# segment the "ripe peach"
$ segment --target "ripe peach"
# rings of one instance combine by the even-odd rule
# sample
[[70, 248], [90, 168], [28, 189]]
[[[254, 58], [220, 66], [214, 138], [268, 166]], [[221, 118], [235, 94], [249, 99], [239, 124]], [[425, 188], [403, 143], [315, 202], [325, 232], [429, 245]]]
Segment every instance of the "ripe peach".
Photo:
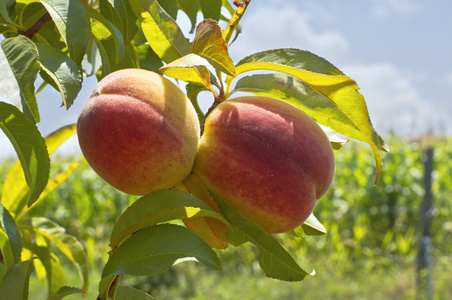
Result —
[[245, 96], [224, 101], [210, 113], [205, 122], [205, 130], [201, 139], [193, 171], [209, 189], [244, 215], [271, 233], [287, 232], [301, 225], [313, 211], [316, 200], [325, 194], [333, 179], [335, 171], [335, 161], [332, 147], [326, 135], [314, 120], [301, 110], [283, 101], [267, 97], [257, 96]]
[[109, 74], [98, 83], [82, 110], [78, 119], [77, 128], [80, 147], [88, 163], [105, 181], [123, 192], [136, 195], [143, 195], [157, 190], [169, 188], [182, 180], [191, 172], [198, 145], [200, 126], [195, 109], [180, 89], [170, 81], [156, 73], [138, 69], [125, 69]]

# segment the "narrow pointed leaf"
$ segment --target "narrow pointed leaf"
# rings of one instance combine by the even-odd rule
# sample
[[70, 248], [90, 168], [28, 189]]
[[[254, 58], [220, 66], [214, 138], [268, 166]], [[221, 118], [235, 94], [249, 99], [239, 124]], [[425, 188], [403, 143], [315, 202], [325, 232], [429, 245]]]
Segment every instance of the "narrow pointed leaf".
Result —
[[141, 27], [146, 38], [152, 48], [155, 52], [164, 62], [168, 63], [190, 53], [190, 44], [175, 21], [169, 16], [155, 0], [130, 0], [129, 2], [132, 9], [135, 14], [140, 20]]
[[119, 299], [141, 300], [150, 300], [155, 299], [155, 298], [148, 294], [142, 291], [132, 287], [128, 286], [118, 286], [116, 293], [116, 298]]
[[66, 1], [52, 0], [40, 0], [49, 13], [53, 20], [68, 48], [71, 57], [77, 65], [80, 65], [87, 48], [90, 41], [91, 29], [89, 16], [87, 10], [81, 1], [73, 0]]
[[0, 284], [0, 294], [2, 297], [2, 299], [13, 300], [28, 300], [29, 282], [29, 278], [33, 270], [33, 263], [32, 259], [19, 263], [10, 268], [5, 274]]
[[76, 63], [62, 52], [57, 49], [45, 44], [40, 43], [36, 44], [39, 55], [39, 62], [44, 75], [45, 74], [46, 81], [59, 91], [62, 97], [63, 104], [67, 109], [72, 105], [81, 88], [82, 77]]
[[84, 291], [78, 288], [66, 286], [62, 286], [51, 298], [50, 296], [49, 300], [60, 300], [68, 296], [73, 294], [82, 293], [83, 295]]
[[[251, 71], [269, 70], [284, 73], [294, 77], [302, 81], [320, 95], [318, 104], [322, 107], [330, 107], [328, 114], [329, 118], [321, 118], [321, 115], [316, 115], [316, 121], [327, 126], [340, 133], [367, 143], [371, 146], [376, 162], [376, 183], [379, 179], [382, 167], [382, 157], [378, 150], [388, 150], [382, 139], [375, 131], [370, 121], [366, 104], [363, 97], [358, 91], [359, 88], [354, 80], [344, 74], [338, 69], [327, 61], [309, 52], [296, 49], [277, 49], [262, 52], [251, 55], [240, 61], [236, 67], [236, 75]], [[227, 81], [229, 85], [233, 77], [228, 77]]]
[[[8, 236], [2, 228], [0, 228], [0, 249], [2, 256], [3, 261], [2, 262], [5, 268], [5, 271], [12, 267], [15, 263], [14, 253], [12, 249], [12, 244], [11, 246], [10, 240]], [[0, 273], [0, 279], [2, 274], [1, 275]]]
[[[0, 202], [0, 227], [8, 240], [4, 241], [4, 239], [0, 238], [2, 240], [1, 245], [7, 243], [12, 253], [13, 259], [11, 262], [14, 264], [18, 263], [20, 260], [22, 249], [22, 238], [16, 223], [12, 216], [4, 206]], [[4, 255], [3, 247], [2, 252]]]
[[88, 262], [87, 259], [86, 254], [80, 242], [75, 237], [65, 233], [65, 229], [49, 219], [43, 218], [33, 218], [32, 221], [33, 227], [30, 229], [35, 233], [44, 237], [55, 245], [73, 264], [76, 268], [79, 276], [83, 284], [82, 290], [86, 292], [88, 288], [89, 282]]
[[206, 66], [211, 66], [208, 60], [198, 55], [194, 54], [188, 54], [160, 68], [159, 71], [166, 75], [170, 77], [188, 82], [197, 85], [201, 86], [206, 87], [210, 86], [210, 73]]
[[235, 74], [235, 69], [234, 64], [228, 53], [228, 49], [222, 35], [221, 29], [218, 24], [218, 23], [210, 19], [207, 19], [200, 23], [197, 28], [196, 33], [191, 46], [191, 52], [200, 55], [208, 60], [210, 64], [219, 70], [229, 75], [234, 76]]
[[[100, 0], [100, 12], [116, 25], [122, 32], [124, 40], [124, 45], [127, 46], [134, 37], [138, 29], [137, 22], [137, 18], [134, 14], [130, 6], [129, 1], [119, 0]], [[109, 9], [109, 13], [105, 12]]]
[[[6, 58], [17, 82], [17, 86], [6, 87], [6, 91], [13, 91], [12, 95], [17, 95], [15, 90], [18, 86], [19, 90], [21, 108], [24, 114], [35, 123], [39, 123], [40, 119], [34, 87], [34, 83], [39, 72], [38, 53], [35, 44], [29, 39], [24, 36], [20, 35], [13, 38], [9, 38], [2, 41], [1, 45]], [[11, 99], [12, 103], [17, 103], [19, 99]], [[12, 94], [6, 94], [5, 97], [9, 99]]]
[[312, 213], [305, 222], [300, 226], [296, 228], [290, 232], [288, 233], [290, 234], [297, 237], [303, 237], [313, 235], [323, 235], [327, 232], [325, 228]]
[[[14, 217], [20, 218], [26, 211], [27, 198], [29, 194], [29, 190], [22, 170], [22, 166], [19, 160], [9, 171], [3, 186], [3, 191], [1, 195], [1, 201]], [[76, 132], [76, 128], [75, 123], [61, 128], [52, 133], [43, 140], [46, 146], [47, 158], [65, 141]], [[49, 193], [61, 183], [64, 176], [70, 176], [71, 171], [75, 170], [75, 166], [70, 165], [69, 170], [61, 172], [63, 175], [57, 175], [57, 178], [51, 179], [46, 183], [51, 185], [49, 187], [45, 186], [40, 194], [45, 193]], [[29, 203], [29, 207], [41, 198], [40, 202], [44, 196], [38, 195], [38, 198]], [[25, 135], [23, 138], [29, 142], [33, 140]], [[32, 129], [26, 128], [27, 134], [32, 133]], [[43, 162], [44, 157], [41, 157], [39, 162]], [[47, 180], [48, 179], [42, 178], [44, 176], [40, 174], [40, 178]], [[47, 174], [50, 172], [47, 169]], [[0, 103], [1, 108], [2, 103]]]
[[45, 246], [41, 246], [28, 242], [24, 242], [24, 247], [32, 251], [38, 258], [42, 263], [45, 269], [48, 286], [48, 295], [52, 295], [56, 293], [61, 287], [65, 285], [65, 281], [64, 272], [60, 262], [58, 258], [55, 254], [50, 251], [50, 247]]
[[22, 29], [22, 27], [14, 22], [10, 17], [8, 13], [8, 1], [1, 1], [0, 4], [0, 16], [7, 22], [11, 25], [17, 28]]
[[119, 246], [117, 250], [110, 257], [103, 271], [102, 277], [113, 275], [127, 274], [141, 276], [151, 276], [159, 274], [171, 267], [178, 259], [188, 257], [194, 257], [200, 262], [209, 267], [217, 270], [221, 269], [219, 260], [215, 252], [198, 236], [184, 227], [171, 224], [161, 224], [150, 227], [148, 227], [136, 233]]
[[110, 239], [110, 248], [115, 249], [125, 238], [142, 229], [156, 224], [162, 222], [179, 219], [205, 216], [217, 219], [222, 222], [226, 222], [221, 215], [215, 212], [205, 203], [200, 199], [188, 193], [176, 190], [163, 190], [154, 192], [140, 198], [130, 206], [126, 210], [119, 218], [112, 231]]
[[205, 87], [189, 83], [189, 84], [186, 85], [187, 96], [196, 110], [197, 114], [200, 124], [202, 124], [205, 117], [204, 113], [201, 109], [197, 100], [198, 96], [199, 93], [203, 91], [207, 91], [209, 90]]
[[[104, 38], [112, 38], [115, 46], [116, 59], [116, 63], [119, 63], [123, 58], [125, 54], [125, 46], [123, 36], [120, 30], [111, 22], [105, 18], [102, 14], [97, 11], [93, 9], [89, 8], [88, 10], [89, 16], [93, 19], [97, 21], [93, 26], [92, 31], [95, 36], [99, 39]], [[107, 29], [109, 33], [109, 36], [103, 36], [96, 34], [95, 28], [102, 26]]]
[[221, 12], [222, 2], [221, 0], [199, 0], [200, 7], [204, 17], [204, 19], [212, 19], [218, 21], [220, 17]]
[[[46, 186], [49, 177], [50, 163], [49, 155], [44, 141], [35, 125], [30, 122], [15, 106], [0, 101], [0, 127], [12, 143], [19, 158], [20, 164], [13, 167], [15, 175], [12, 177], [21, 176], [17, 169], [22, 168], [25, 180], [30, 189], [28, 200], [28, 205], [30, 205], [39, 198], [39, 196]], [[1, 198], [3, 205], [12, 213], [11, 207], [14, 206], [14, 201], [17, 195], [14, 192], [21, 193], [20, 182], [9, 182], [10, 186], [5, 182]], [[18, 183], [20, 187], [13, 186]]]
[[221, 209], [223, 214], [231, 225], [232, 233], [240, 236], [240, 240], [245, 241], [244, 237], [257, 246], [260, 253], [259, 264], [268, 277], [286, 281], [300, 281], [306, 278], [309, 274], [300, 267], [291, 256], [279, 243], [273, 236], [257, 225], [242, 215], [228, 204], [213, 194], [211, 194]]

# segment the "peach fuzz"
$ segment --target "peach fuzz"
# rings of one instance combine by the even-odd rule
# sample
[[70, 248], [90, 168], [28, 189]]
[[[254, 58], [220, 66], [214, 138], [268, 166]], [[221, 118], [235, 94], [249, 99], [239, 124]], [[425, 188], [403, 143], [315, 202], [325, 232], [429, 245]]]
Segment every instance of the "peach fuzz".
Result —
[[194, 108], [185, 95], [174, 83], [154, 72], [138, 69], [126, 69], [110, 73], [98, 83], [81, 112], [77, 124], [78, 138], [81, 149], [87, 161], [100, 177], [121, 191], [135, 195], [143, 195], [157, 190], [170, 188], [182, 180], [191, 172], [199, 141], [199, 122]]
[[325, 194], [332, 182], [335, 171], [335, 161], [332, 147], [326, 135], [317, 123], [303, 111], [288, 103], [273, 98], [258, 96], [247, 96], [230, 99], [219, 104], [206, 119], [204, 132], [201, 139], [193, 171], [209, 189], [244, 215], [271, 233], [287, 232], [301, 225], [313, 211], [317, 199]]

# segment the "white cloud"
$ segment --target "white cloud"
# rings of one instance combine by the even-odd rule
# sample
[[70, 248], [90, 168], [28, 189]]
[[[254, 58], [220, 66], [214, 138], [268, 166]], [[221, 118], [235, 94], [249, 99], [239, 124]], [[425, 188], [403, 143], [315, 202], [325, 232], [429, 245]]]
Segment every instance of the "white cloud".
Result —
[[416, 0], [373, 0], [373, 6], [372, 10], [373, 14], [379, 17], [386, 17], [390, 15], [395, 14], [405, 16], [411, 16], [418, 13], [422, 11], [422, 5]]
[[339, 33], [335, 31], [314, 32], [310, 23], [314, 21], [311, 16], [300, 11], [300, 9], [292, 4], [285, 4], [277, 9], [272, 5], [264, 5], [251, 7], [246, 12], [246, 16], [240, 21], [243, 27], [243, 31], [236, 42], [230, 49], [230, 53], [235, 61], [253, 53], [260, 51], [279, 48], [297, 48], [310, 51], [328, 59], [334, 62], [342, 58], [347, 54], [349, 47], [348, 41]]
[[447, 113], [442, 111], [433, 105], [431, 101], [424, 99], [416, 84], [415, 80], [411, 76], [397, 69], [392, 64], [375, 64], [373, 65], [352, 65], [344, 68], [346, 74], [355, 79], [360, 87], [360, 91], [365, 97], [371, 119], [377, 131], [393, 130], [399, 133], [404, 133], [419, 134], [439, 128], [447, 123], [448, 117]]

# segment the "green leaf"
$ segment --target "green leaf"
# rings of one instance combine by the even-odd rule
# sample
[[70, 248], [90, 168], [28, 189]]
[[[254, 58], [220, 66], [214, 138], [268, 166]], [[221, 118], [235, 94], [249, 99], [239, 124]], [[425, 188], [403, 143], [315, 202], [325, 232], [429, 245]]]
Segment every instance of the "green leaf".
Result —
[[95, 75], [100, 68], [102, 63], [102, 59], [99, 52], [94, 36], [92, 36], [89, 44], [86, 51], [86, 54], [83, 61], [82, 62], [82, 66], [84, 74], [85, 77], [89, 77]]
[[177, 17], [178, 7], [177, 0], [157, 0], [159, 4], [166, 12], [169, 16], [171, 16], [175, 21]]
[[[5, 56], [17, 82], [17, 86], [15, 85], [4, 88], [2, 96], [8, 99], [12, 96], [17, 95], [21, 96], [19, 101], [17, 98], [12, 98], [11, 101], [22, 110], [27, 117], [35, 123], [39, 123], [40, 119], [36, 98], [34, 87], [34, 83], [37, 77], [39, 71], [38, 54], [35, 44], [29, 39], [24, 36], [20, 35], [16, 37], [3, 40], [1, 44]], [[2, 66], [6, 65], [2, 62]], [[20, 91], [16, 91], [18, 87]], [[7, 77], [9, 72], [6, 72]]]
[[[0, 228], [4, 234], [3, 238], [0, 236], [0, 247], [4, 256], [7, 269], [20, 261], [21, 254], [22, 250], [22, 238], [16, 223], [12, 216], [4, 206], [0, 202]], [[8, 247], [11, 252], [12, 256], [11, 264], [7, 263], [5, 255], [4, 247]], [[5, 242], [5, 236], [7, 240]]]
[[205, 87], [210, 87], [210, 78], [211, 76], [207, 66], [211, 66], [208, 60], [196, 54], [191, 53], [180, 58], [164, 66], [159, 69], [162, 73], [170, 77], [188, 82], [197, 85]]
[[[4, 230], [0, 227], [0, 250], [2, 255], [3, 261], [2, 261], [5, 268], [5, 271], [12, 267], [15, 263], [14, 260], [14, 253], [12, 249], [12, 246], [8, 237]], [[1, 274], [0, 276], [0, 277], [4, 274]]]
[[175, 21], [169, 16], [155, 0], [130, 0], [129, 2], [132, 9], [136, 16], [139, 18], [141, 27], [147, 40], [154, 51], [164, 62], [168, 63], [190, 53], [190, 44]]
[[64, 272], [60, 262], [58, 258], [55, 254], [51, 252], [50, 247], [45, 245], [42, 246], [26, 241], [24, 243], [24, 247], [28, 249], [34, 253], [38, 258], [44, 267], [46, 272], [46, 276], [48, 284], [48, 295], [50, 296], [55, 294], [61, 287], [65, 285], [65, 281]]
[[190, 33], [193, 33], [196, 26], [198, 12], [200, 9], [199, 1], [187, 0], [178, 0], [178, 5], [181, 10], [187, 15], [191, 23]]
[[300, 226], [289, 232], [289, 234], [290, 234], [297, 237], [301, 237], [313, 235], [323, 235], [327, 233], [326, 229], [325, 228], [312, 213], [305, 222]]
[[86, 255], [82, 245], [74, 236], [65, 233], [65, 229], [54, 222], [46, 218], [32, 218], [32, 227], [30, 230], [43, 237], [54, 244], [61, 252], [64, 255], [71, 261], [76, 268], [79, 276], [83, 284], [82, 290], [86, 292], [89, 285], [89, 276], [88, 263]]
[[78, 288], [66, 286], [63, 286], [48, 300], [60, 300], [67, 296], [74, 294], [81, 293], [82, 293], [83, 295], [84, 291]]
[[90, 41], [91, 29], [89, 16], [87, 10], [81, 1], [75, 0], [62, 1], [60, 0], [40, 0], [51, 16], [69, 50], [70, 56], [75, 62], [78, 65], [80, 65], [88, 45]]
[[9, 300], [28, 300], [29, 278], [33, 270], [33, 263], [32, 259], [26, 261], [19, 263], [11, 267], [5, 274], [0, 284], [0, 295], [2, 295], [2, 299]]
[[39, 55], [39, 62], [41, 66], [43, 76], [49, 84], [59, 91], [62, 97], [63, 103], [67, 109], [72, 105], [81, 88], [82, 77], [76, 63], [71, 59], [57, 49], [45, 44], [39, 43], [36, 44]]
[[212, 193], [212, 196], [220, 208], [226, 219], [230, 224], [231, 233], [234, 239], [234, 244], [239, 240], [241, 244], [247, 240], [255, 244], [260, 253], [259, 264], [268, 277], [286, 281], [300, 281], [306, 278], [309, 274], [302, 269], [300, 267], [290, 255], [279, 243], [273, 236], [256, 224], [242, 215], [228, 204]]
[[199, 0], [200, 7], [204, 17], [204, 19], [212, 19], [218, 21], [220, 17], [221, 12], [222, 2], [221, 0]]
[[[359, 88], [354, 80], [347, 76], [326, 60], [309, 52], [297, 49], [276, 49], [253, 54], [240, 61], [236, 67], [236, 75], [251, 71], [269, 70], [284, 73], [294, 77], [302, 81], [319, 95], [314, 105], [325, 114], [313, 115], [311, 109], [308, 113], [318, 122], [325, 125], [342, 134], [367, 143], [371, 146], [376, 162], [376, 183], [379, 179], [382, 167], [382, 157], [378, 150], [388, 150], [382, 139], [375, 131], [371, 123], [363, 96], [358, 92]], [[233, 77], [228, 76], [227, 80], [228, 86], [231, 82]]]
[[[103, 38], [103, 39], [112, 38], [114, 42], [116, 55], [115, 60], [117, 64], [122, 60], [125, 54], [125, 48], [124, 43], [123, 36], [121, 32], [113, 23], [108, 20], [101, 14], [97, 11], [93, 9], [89, 8], [88, 10], [89, 16], [93, 19], [97, 21], [93, 23], [92, 30], [93, 33], [99, 40]], [[104, 36], [97, 32], [102, 29], [102, 27], [107, 29], [109, 35]]]
[[195, 256], [196, 260], [213, 269], [220, 270], [221, 268], [219, 260], [215, 252], [198, 236], [186, 228], [181, 226], [170, 224], [159, 224], [144, 229], [136, 233], [119, 246], [109, 259], [102, 273], [102, 277], [113, 275], [127, 274], [141, 276], [151, 276], [159, 274], [163, 272], [175, 264], [178, 259]]
[[121, 300], [121, 299], [136, 300], [150, 300], [155, 299], [155, 298], [148, 294], [142, 291], [132, 287], [128, 286], [118, 286], [117, 290], [116, 291], [116, 299]]
[[144, 44], [136, 46], [137, 54], [138, 52], [139, 62], [140, 68], [153, 71], [154, 72], [158, 72], [159, 74], [159, 70], [163, 65], [163, 64], [161, 60], [148, 44]]
[[7, 22], [11, 25], [17, 28], [22, 29], [22, 27], [13, 21], [10, 17], [8, 13], [8, 6], [9, 8], [8, 2], [12, 2], [10, 1], [1, 1], [0, 4], [0, 16]]
[[177, 219], [196, 217], [210, 217], [226, 222], [222, 216], [214, 211], [203, 201], [195, 196], [178, 190], [162, 190], [143, 196], [126, 209], [126, 210], [120, 217], [113, 228], [110, 239], [110, 248], [115, 249], [125, 238], [142, 229], [159, 223]]
[[204, 113], [199, 106], [197, 99], [199, 93], [203, 91], [208, 91], [208, 89], [204, 87], [190, 83], [186, 85], [187, 96], [196, 110], [197, 114], [200, 124], [202, 124], [205, 117]]
[[191, 46], [191, 52], [199, 55], [207, 59], [211, 65], [215, 67], [215, 69], [219, 70], [231, 76], [235, 76], [235, 69], [234, 64], [228, 53], [228, 49], [222, 35], [222, 32], [216, 21], [208, 19], [200, 23], [197, 28], [196, 33]]
[[131, 40], [133, 39], [136, 34], [138, 28], [137, 23], [137, 18], [134, 14], [130, 6], [129, 1], [119, 0], [100, 0], [100, 12], [117, 27], [121, 29], [124, 40], [124, 45], [128, 45]]
[[[12, 105], [6, 103], [0, 102], [0, 126], [13, 145], [17, 154], [25, 176], [25, 180], [30, 189], [28, 201], [28, 206], [32, 205], [39, 197], [47, 184], [50, 168], [50, 161], [44, 139], [41, 136], [36, 126], [29, 121], [17, 108]], [[20, 190], [13, 186], [19, 182], [9, 182], [10, 186], [5, 181], [1, 198], [1, 201], [10, 212], [17, 194], [15, 192], [20, 193]], [[15, 174], [17, 174], [17, 170], [20, 166], [15, 167], [16, 169]]]

